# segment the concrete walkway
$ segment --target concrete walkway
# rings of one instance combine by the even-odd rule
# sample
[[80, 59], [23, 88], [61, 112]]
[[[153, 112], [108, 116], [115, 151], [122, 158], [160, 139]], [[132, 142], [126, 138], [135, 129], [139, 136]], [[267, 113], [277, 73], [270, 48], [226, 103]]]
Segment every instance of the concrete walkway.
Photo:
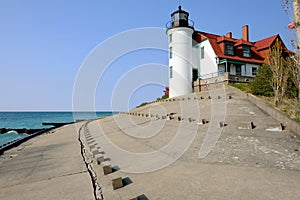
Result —
[[245, 98], [229, 88], [187, 95], [164, 102], [157, 102], [133, 110], [128, 113], [121, 113], [117, 115], [101, 119], [64, 126], [50, 133], [37, 137], [6, 153], [0, 157], [0, 199], [10, 200], [27, 199], [33, 200], [42, 199], [58, 199], [87, 200], [94, 199], [93, 183], [96, 196], [108, 200], [121, 200], [216, 199], [241, 199], [245, 200], [260, 199], [300, 199], [300, 140], [298, 135], [288, 130], [276, 131], [281, 122], [277, 121], [259, 109]]
[[78, 132], [74, 124], [72, 124], [54, 130], [47, 134], [42, 135], [32, 139], [16, 148], [10, 150], [0, 157], [0, 199], [3, 200], [45, 200], [49, 199], [80, 200], [90, 200], [94, 199], [92, 182], [81, 155], [81, 148], [78, 139]]
[[[281, 125], [278, 121], [267, 115], [243, 97], [228, 88], [224, 93], [216, 91], [193, 94], [171, 100], [155, 103], [135, 109], [127, 113], [122, 113], [113, 117], [109, 117], [88, 123], [85, 130], [86, 150], [92, 160], [94, 156], [93, 168], [97, 175], [97, 180], [102, 189], [104, 199], [113, 200], [140, 199], [138, 200], [157, 199], [244, 199], [248, 200], [257, 199], [300, 199], [300, 140], [296, 134], [286, 130], [279, 132], [267, 131], [271, 127]], [[210, 142], [205, 146], [212, 149], [207, 156], [201, 158], [201, 146], [206, 141]], [[104, 169], [110, 165], [115, 170], [111, 173], [104, 175]], [[122, 181], [119, 188], [113, 188], [113, 184], [119, 177]], [[100, 165], [96, 163], [97, 158], [106, 161]], [[223, 126], [213, 119], [224, 120]], [[201, 119], [207, 119], [207, 124], [201, 124]], [[174, 144], [174, 148], [168, 148], [168, 144]], [[251, 121], [254, 127], [248, 127]], [[182, 151], [182, 154], [178, 154], [178, 150]], [[212, 139], [206, 136], [213, 135]], [[211, 143], [216, 139], [216, 144]], [[187, 144], [187, 148], [181, 148]], [[176, 142], [179, 137], [180, 143]]]

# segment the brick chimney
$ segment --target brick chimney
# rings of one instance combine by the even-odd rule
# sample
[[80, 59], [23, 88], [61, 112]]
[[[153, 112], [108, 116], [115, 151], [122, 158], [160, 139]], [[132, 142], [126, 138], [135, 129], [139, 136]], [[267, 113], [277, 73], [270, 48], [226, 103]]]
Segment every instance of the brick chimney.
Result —
[[231, 38], [232, 38], [232, 32], [228, 32], [226, 35], [226, 37]]
[[242, 39], [246, 41], [249, 41], [249, 29], [248, 25], [244, 25], [242, 28]]

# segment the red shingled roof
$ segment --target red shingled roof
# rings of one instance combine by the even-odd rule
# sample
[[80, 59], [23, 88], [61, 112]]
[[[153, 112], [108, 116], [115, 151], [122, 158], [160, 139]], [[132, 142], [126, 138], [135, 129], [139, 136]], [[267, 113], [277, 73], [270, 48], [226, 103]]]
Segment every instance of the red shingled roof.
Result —
[[[225, 36], [216, 35], [214, 34], [197, 31], [193, 34], [193, 39], [198, 43], [207, 39], [208, 39], [217, 56], [218, 57], [222, 59], [229, 59], [243, 62], [252, 63], [262, 64], [264, 62], [265, 56], [266, 51], [270, 48], [276, 39], [277, 37], [282, 42], [284, 50], [290, 52], [284, 45], [279, 35], [278, 34], [258, 41], [256, 42], [252, 42], [246, 41], [242, 39], [229, 38]], [[234, 55], [226, 55], [224, 52], [224, 43], [225, 41], [234, 43]], [[251, 58], [243, 57], [243, 45], [246, 45], [250, 47], [251, 51]]]
[[263, 49], [270, 48], [270, 47], [279, 36], [278, 34], [258, 41], [256, 43], [255, 41], [255, 45], [257, 49], [257, 50], [261, 50]]

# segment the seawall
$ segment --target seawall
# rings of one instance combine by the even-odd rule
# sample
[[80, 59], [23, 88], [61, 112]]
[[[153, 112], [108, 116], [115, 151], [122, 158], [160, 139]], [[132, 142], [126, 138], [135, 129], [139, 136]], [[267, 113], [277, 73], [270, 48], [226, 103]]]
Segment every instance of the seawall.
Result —
[[246, 93], [238, 89], [231, 86], [227, 86], [229, 87], [239, 94], [244, 97], [249, 101], [254, 104], [258, 107], [263, 111], [277, 120], [284, 125], [284, 127], [295, 133], [300, 136], [300, 123], [297, 122], [290, 118], [286, 115], [272, 107], [266, 103], [261, 99], [252, 94], [248, 93]]

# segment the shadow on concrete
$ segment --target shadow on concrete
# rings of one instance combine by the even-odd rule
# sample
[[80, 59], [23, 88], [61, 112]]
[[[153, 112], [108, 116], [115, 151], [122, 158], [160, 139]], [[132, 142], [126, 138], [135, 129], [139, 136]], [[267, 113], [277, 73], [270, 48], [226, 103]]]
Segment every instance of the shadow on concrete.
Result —
[[139, 195], [137, 198], [137, 200], [149, 200], [144, 194], [143, 195]]
[[113, 166], [112, 168], [112, 172], [115, 172], [120, 170], [120, 167], [118, 166]]
[[124, 187], [127, 185], [131, 184], [132, 183], [133, 183], [131, 179], [128, 177], [124, 178], [123, 177], [122, 182]]
[[109, 158], [105, 158], [104, 161], [111, 161], [111, 159]]

